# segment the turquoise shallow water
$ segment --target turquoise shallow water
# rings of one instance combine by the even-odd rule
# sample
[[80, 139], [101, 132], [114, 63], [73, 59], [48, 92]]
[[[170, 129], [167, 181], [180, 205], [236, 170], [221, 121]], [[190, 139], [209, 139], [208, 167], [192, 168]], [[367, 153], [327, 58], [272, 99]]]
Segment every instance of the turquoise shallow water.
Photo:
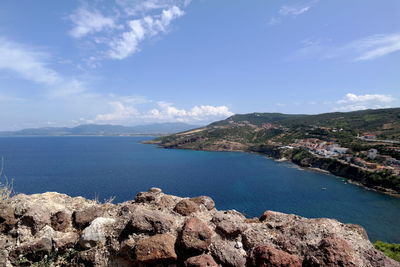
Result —
[[249, 216], [258, 216], [267, 209], [309, 217], [325, 217], [334, 218], [346, 223], [356, 223], [365, 227], [371, 240], [381, 240], [400, 243], [400, 199], [364, 189], [354, 185], [344, 183], [343, 179], [321, 173], [303, 170], [289, 163], [279, 163], [258, 155], [232, 152], [211, 152], [161, 149], [151, 145], [140, 144], [140, 142], [151, 138], [147, 137], [0, 137], [0, 156], [5, 157], [5, 172], [8, 177], [14, 179], [14, 191], [25, 193], [37, 193], [49, 191], [56, 191], [75, 196], [79, 195], [90, 198], [98, 196], [101, 200], [115, 195], [117, 203], [132, 199], [137, 192], [146, 190], [153, 186], [162, 188], [164, 192], [181, 196], [209, 195], [214, 199], [218, 209], [235, 209]]

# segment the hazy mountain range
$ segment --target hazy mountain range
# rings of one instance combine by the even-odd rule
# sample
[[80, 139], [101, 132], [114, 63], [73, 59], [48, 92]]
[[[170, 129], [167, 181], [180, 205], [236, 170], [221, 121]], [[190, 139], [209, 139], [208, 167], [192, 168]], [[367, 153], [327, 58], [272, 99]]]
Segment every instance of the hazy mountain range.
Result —
[[80, 135], [104, 135], [108, 136], [121, 135], [159, 135], [176, 133], [200, 127], [197, 125], [192, 125], [184, 123], [159, 123], [155, 124], [151, 124], [134, 126], [109, 125], [89, 124], [85, 124], [74, 127], [55, 127], [33, 128], [14, 131], [4, 131], [0, 132], [0, 136], [57, 136]]

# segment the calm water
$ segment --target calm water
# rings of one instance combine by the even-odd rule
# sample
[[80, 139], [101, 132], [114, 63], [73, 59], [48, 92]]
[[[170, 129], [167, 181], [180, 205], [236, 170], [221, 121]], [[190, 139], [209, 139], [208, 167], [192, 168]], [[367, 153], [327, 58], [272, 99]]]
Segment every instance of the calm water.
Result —
[[38, 193], [48, 191], [56, 191], [75, 196], [81, 195], [91, 199], [98, 195], [100, 200], [113, 196], [119, 202], [132, 199], [138, 191], [144, 191], [153, 186], [162, 188], [164, 192], [181, 196], [209, 195], [214, 199], [218, 209], [236, 209], [249, 216], [259, 216], [263, 211], [268, 209], [310, 217], [328, 217], [337, 219], [343, 222], [363, 225], [367, 230], [371, 240], [381, 240], [400, 243], [400, 199], [370, 191], [354, 185], [344, 183], [342, 179], [321, 173], [301, 170], [289, 163], [278, 163], [261, 156], [250, 154], [226, 152], [210, 152], [160, 149], [151, 145], [145, 145], [138, 143], [149, 138], [137, 137], [1, 137], [0, 142], [0, 156], [5, 157], [5, 171], [7, 176], [14, 179], [14, 191], [25, 193]]

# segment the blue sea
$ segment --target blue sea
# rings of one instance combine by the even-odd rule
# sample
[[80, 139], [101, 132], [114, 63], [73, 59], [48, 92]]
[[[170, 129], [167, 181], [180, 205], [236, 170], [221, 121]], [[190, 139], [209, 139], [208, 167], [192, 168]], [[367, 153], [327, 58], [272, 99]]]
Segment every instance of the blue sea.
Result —
[[330, 175], [301, 169], [290, 163], [280, 163], [259, 155], [235, 152], [212, 152], [164, 149], [139, 143], [152, 137], [0, 137], [0, 157], [4, 157], [4, 174], [13, 181], [14, 191], [18, 193], [39, 193], [49, 191], [55, 191], [75, 196], [104, 199], [115, 196], [115, 202], [130, 200], [140, 191], [145, 191], [151, 187], [161, 187], [164, 192], [180, 196], [189, 196], [208, 195], [214, 199], [218, 209], [236, 209], [249, 217], [260, 216], [265, 209], [296, 214], [310, 218], [321, 217], [334, 218], [343, 222], [359, 224], [365, 227], [371, 240], [380, 240], [400, 243], [400, 199], [368, 190], [358, 186], [345, 183], [344, 179]]

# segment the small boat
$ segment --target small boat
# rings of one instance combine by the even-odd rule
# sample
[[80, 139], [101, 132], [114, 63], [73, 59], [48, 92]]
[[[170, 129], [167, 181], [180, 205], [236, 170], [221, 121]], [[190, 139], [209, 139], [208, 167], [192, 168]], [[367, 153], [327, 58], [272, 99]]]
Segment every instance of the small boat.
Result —
[[320, 189], [325, 190], [328, 189], [324, 187]]

